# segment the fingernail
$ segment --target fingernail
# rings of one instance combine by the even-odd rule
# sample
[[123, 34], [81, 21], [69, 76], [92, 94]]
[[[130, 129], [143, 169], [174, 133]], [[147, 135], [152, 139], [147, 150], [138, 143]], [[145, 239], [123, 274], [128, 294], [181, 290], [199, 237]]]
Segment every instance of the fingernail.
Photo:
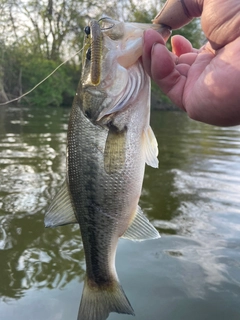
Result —
[[162, 44], [161, 44], [157, 42], [155, 42], [152, 47], [152, 54], [154, 50], [158, 50]]

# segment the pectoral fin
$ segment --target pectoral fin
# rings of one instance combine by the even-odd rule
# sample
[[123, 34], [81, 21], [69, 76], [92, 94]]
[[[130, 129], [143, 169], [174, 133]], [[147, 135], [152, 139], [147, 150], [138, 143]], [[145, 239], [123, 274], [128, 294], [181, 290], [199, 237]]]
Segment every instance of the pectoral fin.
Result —
[[72, 205], [69, 193], [67, 181], [65, 180], [60, 190], [53, 199], [53, 200], [45, 216], [44, 223], [45, 223], [45, 227], [54, 227], [73, 223], [77, 223], [77, 222]]
[[122, 236], [122, 238], [123, 238], [135, 241], [140, 241], [160, 238], [160, 234], [158, 232], [145, 216], [142, 211], [140, 207], [138, 205], [136, 214], [134, 219], [132, 223]]
[[148, 126], [148, 128], [144, 130], [143, 139], [144, 148], [146, 159], [147, 160], [145, 160], [148, 165], [153, 167], [156, 168], [158, 167], [158, 157], [157, 159], [158, 153], [158, 144], [155, 136], [150, 126]]
[[126, 145], [126, 129], [124, 129], [120, 131], [114, 126], [110, 126], [105, 146], [104, 155], [104, 165], [105, 171], [109, 174], [115, 173], [123, 169], [125, 163]]

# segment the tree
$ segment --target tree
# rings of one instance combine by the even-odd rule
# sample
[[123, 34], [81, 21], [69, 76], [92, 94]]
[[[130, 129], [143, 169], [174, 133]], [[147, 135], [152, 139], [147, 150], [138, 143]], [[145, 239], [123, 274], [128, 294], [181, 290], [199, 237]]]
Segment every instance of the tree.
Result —
[[[83, 37], [83, 30], [89, 17], [88, 12], [89, 2], [84, 0], [80, 1], [76, 0], [11, 0], [11, 2], [6, 0], [0, 0], [0, 11], [2, 14], [0, 18], [0, 43], [2, 44], [0, 48], [0, 101], [4, 102], [9, 99], [19, 96], [22, 92], [22, 88], [26, 92], [49, 74], [56, 66], [62, 62], [62, 59], [74, 52], [79, 50]], [[29, 97], [28, 101], [31, 102], [41, 101], [44, 94], [49, 94], [49, 102], [57, 105], [63, 101], [59, 96], [59, 91], [68, 101], [68, 95], [70, 91], [73, 96], [72, 90], [68, 90], [67, 86], [72, 85], [75, 91], [76, 86], [66, 81], [69, 77], [65, 75], [65, 85], [51, 86], [52, 90], [50, 95], [49, 90], [43, 90], [39, 99], [32, 99], [36, 92]], [[77, 65], [81, 62], [76, 59], [71, 63], [75, 66], [74, 82], [79, 69]], [[73, 68], [69, 64], [68, 66], [73, 73]], [[33, 78], [37, 81], [34, 84]], [[67, 74], [67, 69], [63, 68]], [[56, 76], [55, 81], [59, 80]]]
[[[0, 100], [5, 101], [6, 97], [5, 91], [10, 99], [19, 96], [23, 88], [24, 93], [34, 86], [32, 79], [41, 80], [49, 74], [43, 74], [43, 70], [50, 70], [48, 66], [56, 66], [61, 63], [64, 59], [80, 49], [83, 42], [84, 28], [91, 18], [97, 18], [101, 16], [101, 12], [114, 13], [115, 9], [119, 5], [117, 1], [111, 4], [105, 1], [71, 0], [0, 0], [0, 10], [3, 14], [0, 20], [0, 32], [7, 36], [0, 37], [0, 42], [4, 43], [0, 50]], [[72, 61], [71, 65], [75, 66], [75, 71], [70, 67], [75, 84], [65, 81], [65, 85], [60, 85], [54, 90], [64, 90], [60, 93], [68, 100], [68, 93], [73, 90], [67, 90], [67, 85], [72, 85], [75, 91], [77, 84], [75, 80], [77, 76], [79, 81], [79, 66], [82, 60], [77, 57]], [[58, 105], [61, 99], [53, 99]], [[50, 96], [56, 96], [56, 92], [51, 92]], [[47, 62], [47, 60], [55, 62], [52, 64]], [[42, 96], [37, 100], [41, 102]], [[32, 100], [30, 95], [28, 102]], [[48, 91], [44, 90], [41, 94]], [[67, 75], [65, 78], [70, 79]], [[67, 72], [67, 68], [63, 68]], [[52, 99], [48, 101], [52, 103]]]

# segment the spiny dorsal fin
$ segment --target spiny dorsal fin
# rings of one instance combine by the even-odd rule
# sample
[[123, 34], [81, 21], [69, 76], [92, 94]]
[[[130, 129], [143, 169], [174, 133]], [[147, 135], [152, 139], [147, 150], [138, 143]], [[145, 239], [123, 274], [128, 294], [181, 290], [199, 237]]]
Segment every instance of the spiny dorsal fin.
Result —
[[160, 235], [153, 225], [152, 225], [143, 213], [140, 207], [138, 205], [136, 214], [134, 219], [132, 223], [122, 236], [122, 238], [123, 238], [135, 241], [140, 241], [160, 238]]
[[150, 126], [148, 126], [148, 128], [144, 130], [143, 138], [144, 144], [144, 148], [146, 159], [147, 160], [145, 160], [148, 165], [153, 167], [156, 168], [158, 167], [158, 157], [157, 159], [158, 153], [158, 144], [155, 136]]
[[53, 200], [45, 216], [44, 223], [45, 223], [45, 227], [54, 227], [73, 223], [77, 223], [77, 222], [72, 205], [70, 197], [68, 188], [67, 179], [66, 179], [63, 184], [60, 190], [53, 199]]

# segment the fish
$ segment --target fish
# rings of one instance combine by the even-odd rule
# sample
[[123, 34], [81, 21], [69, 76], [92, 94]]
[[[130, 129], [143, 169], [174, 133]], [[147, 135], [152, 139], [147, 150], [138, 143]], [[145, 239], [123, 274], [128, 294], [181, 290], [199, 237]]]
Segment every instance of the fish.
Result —
[[145, 167], [145, 163], [155, 168], [158, 168], [158, 147], [156, 138], [150, 126], [150, 79], [143, 67], [141, 59], [143, 43], [143, 31], [150, 27], [157, 29], [166, 39], [170, 34], [170, 30], [162, 26], [123, 22], [114, 20], [108, 17], [104, 17], [99, 20], [91, 20], [85, 30], [85, 36], [82, 57], [82, 74], [72, 106], [67, 133], [66, 178], [60, 190], [54, 198], [45, 216], [44, 222], [46, 227], [55, 227], [75, 223], [79, 224], [85, 256], [86, 266], [86, 272], [83, 291], [78, 314], [78, 320], [105, 320], [111, 312], [134, 315], [134, 311], [119, 281], [115, 266], [116, 251], [119, 238], [123, 238], [138, 241], [150, 239], [157, 239], [161, 236], [144, 214], [138, 204], [141, 193]]

